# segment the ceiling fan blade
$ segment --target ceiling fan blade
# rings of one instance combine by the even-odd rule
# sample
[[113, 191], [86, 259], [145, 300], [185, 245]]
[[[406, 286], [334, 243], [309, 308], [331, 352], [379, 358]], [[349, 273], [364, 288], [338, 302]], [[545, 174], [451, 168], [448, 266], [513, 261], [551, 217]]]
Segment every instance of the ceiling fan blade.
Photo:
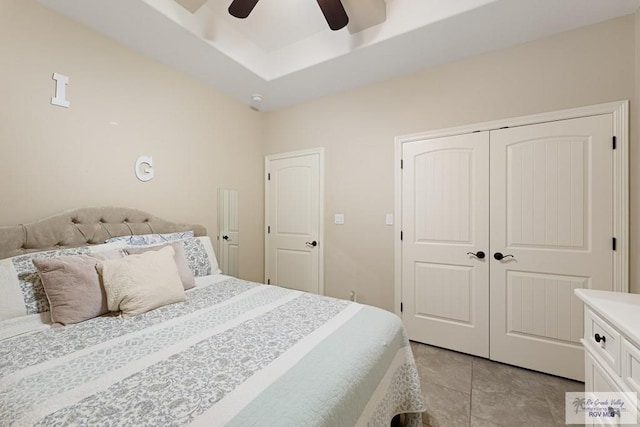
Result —
[[228, 10], [231, 15], [237, 18], [241, 18], [242, 19], [247, 18], [256, 5], [259, 0], [234, 0], [229, 7]]
[[340, 0], [317, 0], [320, 7], [331, 30], [335, 31], [340, 29], [344, 27], [348, 24], [349, 20], [348, 16]]

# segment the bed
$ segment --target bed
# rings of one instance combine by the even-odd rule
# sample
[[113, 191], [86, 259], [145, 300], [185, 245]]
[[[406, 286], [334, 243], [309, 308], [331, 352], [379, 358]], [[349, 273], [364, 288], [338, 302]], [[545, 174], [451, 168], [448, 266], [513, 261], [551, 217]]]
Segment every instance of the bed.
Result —
[[[208, 426], [227, 425], [290, 426], [421, 425], [421, 412], [425, 410], [417, 369], [400, 319], [392, 313], [366, 305], [277, 287], [248, 282], [220, 274], [211, 243], [202, 226], [168, 222], [139, 210], [112, 207], [77, 209], [27, 225], [0, 227], [0, 426]], [[165, 281], [174, 301], [140, 312], [129, 311], [165, 292]], [[115, 285], [128, 273], [142, 290], [137, 299]], [[94, 276], [71, 282], [69, 278], [75, 268], [96, 276], [100, 287], [94, 289]], [[193, 279], [189, 288], [184, 273]]]

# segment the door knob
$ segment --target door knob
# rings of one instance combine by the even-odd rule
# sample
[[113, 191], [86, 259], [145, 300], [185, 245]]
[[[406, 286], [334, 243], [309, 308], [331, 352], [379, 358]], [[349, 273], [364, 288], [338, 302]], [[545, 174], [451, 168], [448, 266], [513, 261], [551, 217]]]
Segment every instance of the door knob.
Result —
[[467, 252], [468, 255], [472, 255], [479, 259], [483, 259], [485, 257], [485, 253], [483, 251], [479, 251], [475, 253], [471, 252]]
[[230, 240], [228, 235], [223, 235], [222, 237], [225, 241], [229, 241]]
[[497, 252], [493, 255], [495, 259], [499, 261], [505, 258], [509, 257], [514, 258], [514, 256], [510, 254], [503, 255], [501, 252]]
[[313, 240], [315, 241], [310, 242], [306, 242], [304, 243], [308, 246], [315, 247], [318, 245], [317, 241]]

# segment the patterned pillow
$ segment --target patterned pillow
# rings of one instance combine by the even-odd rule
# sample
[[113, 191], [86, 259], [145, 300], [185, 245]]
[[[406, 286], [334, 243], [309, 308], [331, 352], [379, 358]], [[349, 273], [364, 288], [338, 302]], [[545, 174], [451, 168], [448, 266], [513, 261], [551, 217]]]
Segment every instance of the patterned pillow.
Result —
[[31, 260], [35, 258], [51, 258], [70, 255], [85, 255], [122, 249], [126, 246], [122, 241], [108, 244], [30, 253], [0, 260], [0, 320], [33, 314], [48, 312], [50, 308], [40, 277], [35, 266]]
[[[199, 237], [191, 237], [180, 241], [183, 245], [188, 266], [194, 277], [198, 277], [221, 273], [211, 241], [208, 236], [203, 236]], [[138, 247], [138, 245], [129, 245]]]
[[203, 236], [184, 240], [183, 243], [186, 257], [190, 268], [195, 278], [208, 275], [221, 273], [213, 248], [210, 238], [207, 236]]
[[165, 243], [173, 241], [182, 240], [195, 237], [193, 231], [187, 231], [181, 232], [159, 234], [133, 235], [116, 237], [105, 240], [105, 243], [117, 242], [122, 241], [131, 246], [145, 246]]

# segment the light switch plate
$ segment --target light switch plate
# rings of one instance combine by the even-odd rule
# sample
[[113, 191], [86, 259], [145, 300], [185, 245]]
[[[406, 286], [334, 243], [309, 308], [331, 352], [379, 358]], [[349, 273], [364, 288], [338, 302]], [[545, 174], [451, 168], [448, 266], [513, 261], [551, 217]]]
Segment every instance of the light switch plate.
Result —
[[334, 217], [334, 224], [339, 225], [343, 225], [344, 223], [344, 214], [335, 214]]
[[385, 223], [387, 225], [393, 225], [393, 214], [386, 214]]

